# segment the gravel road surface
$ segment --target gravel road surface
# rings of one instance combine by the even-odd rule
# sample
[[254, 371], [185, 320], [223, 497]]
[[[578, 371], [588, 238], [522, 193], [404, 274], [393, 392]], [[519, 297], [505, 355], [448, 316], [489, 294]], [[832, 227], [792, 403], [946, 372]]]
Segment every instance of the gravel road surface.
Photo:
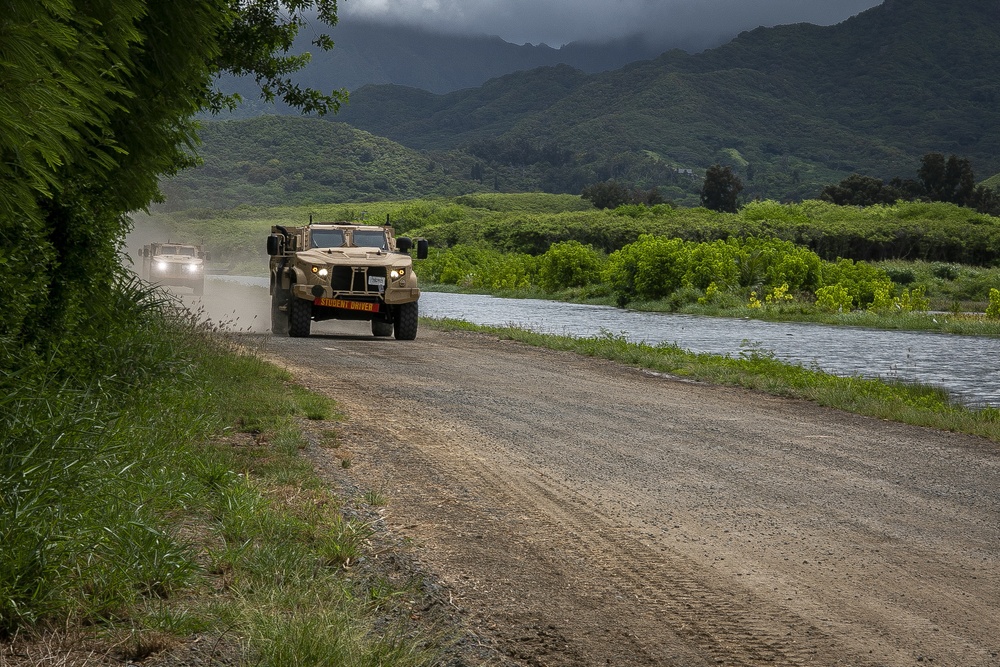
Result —
[[424, 326], [413, 343], [373, 338], [362, 323], [317, 324], [310, 339], [270, 338], [265, 352], [307, 386], [335, 398], [347, 416], [339, 436], [353, 463], [348, 473], [389, 497], [384, 513], [392, 532], [417, 544], [421, 565], [442, 583], [471, 630], [493, 642], [514, 665], [880, 665], [1000, 666], [1000, 446], [983, 440], [859, 417], [800, 401], [687, 382], [576, 355], [537, 349], [479, 334], [440, 332]]

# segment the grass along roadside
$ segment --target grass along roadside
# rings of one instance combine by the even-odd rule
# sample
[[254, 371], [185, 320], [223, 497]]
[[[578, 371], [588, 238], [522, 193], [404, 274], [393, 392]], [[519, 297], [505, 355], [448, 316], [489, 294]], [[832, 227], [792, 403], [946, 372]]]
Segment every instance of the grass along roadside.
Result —
[[[0, 544], [0, 666], [138, 662], [158, 652], [160, 664], [326, 665], [407, 667], [434, 664], [444, 645], [436, 630], [419, 627], [411, 620], [411, 604], [421, 594], [411, 576], [370, 568], [373, 528], [363, 512], [364, 497], [339, 497], [301, 454], [307, 446], [337, 447], [334, 404], [293, 384], [289, 375], [217, 332], [208, 331], [147, 301], [130, 313], [117, 340], [108, 340], [108, 353], [120, 356], [122, 367], [82, 386], [31, 367], [15, 378], [0, 375]], [[305, 432], [321, 434], [307, 441]]]
[[535, 333], [521, 328], [475, 325], [461, 320], [425, 319], [426, 326], [446, 330], [479, 332], [540, 347], [606, 359], [683, 378], [714, 384], [742, 387], [775, 395], [805, 399], [822, 405], [877, 418], [984, 437], [994, 442], [1000, 442], [1000, 408], [973, 410], [952, 402], [944, 390], [922, 385], [856, 377], [842, 377], [778, 361], [768, 352], [750, 348], [737, 357], [692, 353], [671, 344], [652, 345], [627, 341], [624, 337], [609, 334], [584, 338]]

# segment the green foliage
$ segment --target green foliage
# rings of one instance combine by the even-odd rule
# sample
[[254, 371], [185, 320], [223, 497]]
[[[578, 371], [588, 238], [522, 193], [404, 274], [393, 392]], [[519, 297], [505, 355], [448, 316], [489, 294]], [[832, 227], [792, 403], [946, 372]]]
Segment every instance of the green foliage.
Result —
[[644, 192], [636, 188], [631, 188], [614, 180], [589, 185], [582, 190], [581, 197], [591, 202], [598, 209], [616, 209], [625, 205], [641, 206], [654, 206], [666, 203], [656, 187]]
[[831, 312], [847, 312], [851, 310], [854, 304], [854, 300], [847, 288], [838, 284], [821, 287], [816, 290], [816, 304], [818, 308]]
[[145, 208], [159, 197], [158, 179], [193, 163], [188, 149], [196, 142], [194, 114], [203, 108], [219, 108], [227, 101], [211, 92], [214, 75], [221, 69], [254, 74], [267, 95], [277, 93], [293, 105], [321, 112], [337, 106], [339, 94], [326, 95], [293, 86], [287, 76], [305, 61], [299, 56], [276, 56], [303, 24], [305, 14], [316, 10], [321, 20], [335, 21], [334, 0], [293, 0], [280, 8], [271, 2], [149, 2], [145, 0], [75, 4], [59, 0], [35, 1], [17, 0], [7, 5], [0, 31], [0, 81], [5, 103], [0, 110], [0, 218], [0, 265], [6, 268], [0, 281], [0, 292], [4, 297], [0, 337], [35, 350], [50, 362], [80, 365], [76, 358], [92, 343], [87, 328], [102, 312], [111, 312], [117, 282], [123, 278], [118, 253], [130, 224], [127, 213]]
[[254, 119], [204, 122], [198, 132], [202, 142], [197, 151], [201, 165], [164, 180], [165, 209], [175, 211], [197, 207], [228, 208], [240, 205], [290, 205], [325, 204], [457, 195], [482, 191], [487, 188], [468, 177], [471, 164], [469, 157], [454, 155], [427, 156], [386, 139], [352, 128], [344, 123], [312, 118], [268, 116]]
[[862, 308], [875, 304], [877, 309], [883, 306], [883, 300], [887, 299], [893, 288], [892, 284], [884, 270], [863, 262], [855, 262], [851, 260], [843, 259], [837, 262], [823, 264], [820, 281], [823, 286], [835, 285], [845, 289], [855, 307]]
[[166, 597], [189, 581], [195, 569], [190, 552], [171, 533], [162, 513], [176, 508], [190, 491], [178, 465], [184, 454], [182, 442], [195, 440], [214, 425], [188, 391], [200, 394], [189, 356], [181, 353], [183, 333], [164, 327], [158, 314], [162, 305], [147, 292], [132, 288], [122, 292], [116, 313], [117, 325], [91, 335], [102, 334], [101, 355], [80, 368], [81, 377], [65, 378], [65, 370], [29, 357], [21, 359], [19, 372], [0, 375], [0, 542], [0, 635], [51, 617], [78, 614], [88, 619], [113, 614], [143, 596]]
[[540, 287], [549, 292], [553, 292], [572, 287], [582, 287], [599, 281], [604, 257], [590, 246], [586, 246], [576, 241], [567, 241], [554, 244], [538, 260], [538, 282]]
[[442, 284], [455, 285], [466, 288], [485, 290], [527, 289], [535, 282], [538, 272], [538, 259], [529, 255], [517, 253], [507, 254], [489, 248], [459, 245], [444, 252], [434, 248], [426, 260], [416, 260], [416, 270], [422, 279]]
[[736, 213], [738, 208], [737, 200], [744, 187], [742, 182], [729, 166], [723, 166], [716, 164], [709, 168], [706, 173], [701, 194], [701, 205], [711, 210], [729, 213]]
[[716, 289], [724, 286], [730, 289], [754, 287], [764, 285], [795, 290], [811, 290], [819, 285], [822, 261], [814, 253], [790, 243], [771, 239], [735, 239], [701, 243], [646, 235], [609, 256], [604, 278], [614, 290], [626, 300], [637, 298], [651, 300], [662, 298], [683, 287], [705, 289], [714, 284]]
[[[285, 564], [293, 561], [301, 582], [317, 579], [317, 554], [288, 539], [297, 529], [291, 520], [277, 521], [259, 490], [232, 472], [234, 447], [224, 446], [220, 465], [202, 458], [203, 439], [224, 427], [223, 416], [242, 405], [268, 426], [297, 412], [318, 418], [329, 412], [323, 401], [286, 391], [286, 377], [261, 361], [222, 351], [160, 295], [131, 280], [119, 256], [131, 213], [158, 199], [158, 179], [192, 163], [196, 111], [224, 107], [227, 100], [211, 91], [214, 76], [222, 69], [254, 75], [265, 96], [279, 95], [289, 104], [321, 113], [335, 108], [341, 96], [296, 87], [287, 77], [306, 59], [280, 55], [308, 16], [333, 23], [335, 0], [171, 1], [126, 0], [86, 2], [14, 0], [5, 4], [0, 29], [0, 186], [0, 471], [0, 636], [6, 637], [31, 627], [109, 624], [126, 617], [131, 630], [141, 625], [137, 606], [169, 603], [203, 580], [202, 557], [176, 527], [186, 519], [203, 529], [210, 505], [217, 513], [220, 541], [226, 532], [248, 536], [240, 551], [249, 552], [265, 541]], [[272, 593], [283, 572], [257, 560], [264, 577], [243, 591]], [[262, 386], [292, 399], [255, 402], [250, 398]], [[295, 457], [283, 458], [279, 473], [290, 482], [295, 474]], [[275, 435], [271, 462], [281, 448], [297, 451], [290, 438]], [[387, 655], [384, 645], [372, 652], [363, 638], [355, 655]], [[205, 501], [215, 493], [234, 503]]]
[[820, 194], [820, 199], [841, 206], [859, 206], [890, 205], [905, 197], [903, 191], [876, 178], [857, 174], [853, 174], [838, 184], [825, 187]]
[[995, 288], [991, 288], [989, 294], [989, 305], [986, 311], [986, 317], [993, 319], [1000, 319], [1000, 289]]

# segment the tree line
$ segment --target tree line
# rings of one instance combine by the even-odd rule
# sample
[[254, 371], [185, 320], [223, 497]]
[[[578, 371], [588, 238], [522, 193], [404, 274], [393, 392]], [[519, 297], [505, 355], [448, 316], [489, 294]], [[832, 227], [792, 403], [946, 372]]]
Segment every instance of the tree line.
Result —
[[[819, 199], [842, 206], [890, 205], [900, 201], [945, 202], [972, 209], [985, 214], [1000, 216], [1000, 192], [984, 185], [978, 185], [970, 160], [954, 155], [947, 157], [940, 153], [928, 153], [922, 157], [916, 179], [893, 178], [888, 183], [878, 178], [855, 173], [838, 183], [826, 186], [819, 195]], [[717, 212], [734, 213], [739, 210], [744, 184], [730, 166], [715, 164], [706, 170], [700, 195], [701, 206]], [[665, 202], [656, 188], [646, 192], [614, 180], [587, 185], [581, 192], [581, 197], [592, 202], [596, 208], [613, 209], [623, 205], [636, 204], [652, 205]]]
[[951, 203], [991, 215], [1000, 215], [1000, 194], [995, 189], [982, 185], [977, 185], [974, 172], [969, 160], [952, 154], [947, 159], [942, 153], [927, 153], [921, 160], [916, 179], [893, 178], [888, 183], [875, 177], [853, 174], [839, 183], [825, 187], [820, 195], [820, 199], [840, 205], [863, 206], [886, 205], [901, 201], [926, 201]]

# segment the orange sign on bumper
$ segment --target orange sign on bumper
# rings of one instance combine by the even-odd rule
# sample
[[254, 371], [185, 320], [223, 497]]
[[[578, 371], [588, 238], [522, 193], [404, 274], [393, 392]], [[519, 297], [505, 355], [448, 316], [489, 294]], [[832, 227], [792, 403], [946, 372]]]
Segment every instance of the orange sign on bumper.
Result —
[[376, 313], [379, 312], [379, 303], [371, 302], [364, 302], [325, 298], [318, 298], [314, 300], [314, 305], [336, 308]]

